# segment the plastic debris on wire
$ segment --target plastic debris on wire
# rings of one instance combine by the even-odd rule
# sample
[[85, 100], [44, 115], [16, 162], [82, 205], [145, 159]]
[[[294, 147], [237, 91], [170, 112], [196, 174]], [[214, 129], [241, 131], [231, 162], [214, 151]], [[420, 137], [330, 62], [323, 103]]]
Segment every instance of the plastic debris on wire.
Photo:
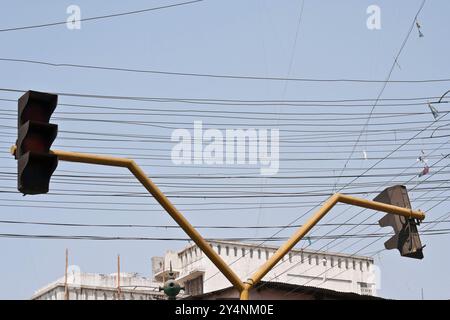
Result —
[[422, 149], [421, 152], [421, 153], [417, 159], [417, 162], [426, 163], [427, 161], [426, 156], [425, 158], [425, 153]]
[[430, 169], [428, 165], [428, 161], [426, 158], [425, 152], [422, 149], [421, 153], [418, 158], [417, 161], [423, 164], [423, 168], [421, 172], [419, 173], [418, 177], [421, 177], [428, 174], [430, 170]]
[[430, 103], [428, 103], [428, 106], [435, 120], [437, 120], [439, 116], [439, 111]]
[[421, 31], [421, 27], [420, 23], [416, 20], [416, 25], [419, 35], [419, 37], [424, 37], [424, 35]]
[[418, 177], [421, 177], [428, 174], [429, 172], [429, 168], [427, 164], [423, 169], [421, 173], [419, 173]]
[[363, 150], [363, 155], [365, 160], [368, 160], [368, 156], [366, 150]]

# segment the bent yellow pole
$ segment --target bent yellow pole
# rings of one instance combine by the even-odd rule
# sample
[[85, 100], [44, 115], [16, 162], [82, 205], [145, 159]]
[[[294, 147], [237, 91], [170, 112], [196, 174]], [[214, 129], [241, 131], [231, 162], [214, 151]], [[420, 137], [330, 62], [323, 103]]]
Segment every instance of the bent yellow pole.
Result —
[[[317, 212], [289, 238], [289, 240], [278, 249], [271, 258], [264, 263], [246, 282], [242, 282], [229, 266], [220, 257], [169, 200], [136, 163], [131, 159], [100, 155], [55, 150], [50, 152], [54, 154], [62, 161], [74, 162], [121, 167], [127, 168], [141, 183], [206, 255], [239, 292], [241, 300], [249, 300], [249, 291], [310, 231], [335, 205], [339, 202], [384, 212], [422, 220], [426, 217], [423, 212], [369, 200], [363, 199], [341, 194], [335, 194], [328, 199]], [[13, 146], [10, 151], [14, 156], [17, 146]]]
[[241, 293], [241, 299], [248, 298], [248, 293], [242, 293], [247, 290], [249, 290], [263, 278], [282, 258], [329, 212], [331, 208], [339, 202], [384, 212], [423, 220], [425, 217], [424, 213], [420, 211], [416, 211], [406, 208], [391, 205], [379, 202], [357, 198], [341, 194], [338, 193], [330, 197], [314, 215], [292, 235], [290, 239], [277, 250], [272, 257], [255, 272], [246, 282], [245, 290]]
[[244, 285], [239, 278], [211, 247], [201, 235], [194, 228], [162, 192], [136, 163], [131, 159], [107, 156], [63, 151], [57, 150], [50, 151], [57, 156], [59, 160], [71, 162], [87, 163], [91, 164], [112, 166], [128, 168], [130, 171], [142, 184], [176, 222], [197, 245], [231, 283], [234, 287], [240, 291], [244, 290]]

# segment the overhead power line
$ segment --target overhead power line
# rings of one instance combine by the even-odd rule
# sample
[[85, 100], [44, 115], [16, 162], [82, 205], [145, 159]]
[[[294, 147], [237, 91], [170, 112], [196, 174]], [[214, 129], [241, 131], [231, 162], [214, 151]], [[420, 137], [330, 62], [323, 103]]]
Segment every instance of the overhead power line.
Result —
[[[111, 228], [151, 228], [174, 229], [182, 229], [177, 225], [154, 225], [132, 224], [93, 224], [71, 223], [40, 222], [28, 221], [6, 220], [0, 220], [0, 224], [25, 225], [57, 226], [58, 227], [88, 227]], [[193, 226], [197, 229], [262, 229], [287, 228], [298, 228], [302, 226], [298, 224], [296, 225], [283, 226], [275, 225], [264, 225], [266, 226], [258, 225], [259, 226], [251, 225], [246, 226], [238, 225], [199, 225]], [[316, 226], [356, 226], [378, 226], [378, 223], [321, 223]], [[422, 222], [422, 224], [448, 223], [450, 220], [443, 219], [445, 220], [435, 220]]]
[[[371, 242], [367, 245], [360, 249], [356, 252], [353, 254], [356, 254], [362, 250], [373, 244], [379, 240], [380, 239], [376, 239], [376, 240]], [[345, 221], [346, 223], [367, 210], [368, 209], [362, 209], [353, 217]], [[330, 249], [329, 245], [339, 239], [333, 239], [332, 241], [323, 246], [318, 250], [320, 250], [326, 247], [327, 247], [327, 250]], [[364, 223], [377, 214], [376, 211], [369, 216], [363, 220], [360, 224]], [[341, 249], [342, 252], [346, 250], [351, 247], [358, 242], [355, 242], [347, 246], [343, 249]], [[409, 190], [411, 191], [415, 189], [421, 184], [425, 181], [421, 181], [416, 184], [416, 186]], [[346, 233], [346, 234], [350, 232], [356, 228], [358, 226], [355, 226], [348, 229]], [[334, 247], [342, 243], [348, 239], [343, 239], [338, 243], [331, 247]], [[327, 235], [332, 232], [336, 231], [339, 227], [338, 227], [331, 230], [327, 233], [324, 235]], [[293, 266], [282, 272], [285, 273], [287, 272], [291, 269], [295, 267], [298, 263]], [[361, 230], [359, 230], [359, 234], [360, 233], [368, 228], [370, 226], [367, 226]], [[423, 195], [415, 199], [416, 200], [421, 199]], [[309, 247], [310, 245], [309, 243], [307, 246], [303, 247], [303, 249]], [[432, 191], [434, 191], [432, 188], [431, 190], [425, 193], [426, 194]], [[425, 179], [426, 180], [430, 178], [430, 176]], [[284, 263], [282, 262], [281, 261], [280, 265]], [[433, 175], [436, 174], [435, 172]]]
[[[373, 165], [366, 169], [364, 171], [360, 176], [356, 177], [350, 181], [347, 185], [351, 184], [352, 183], [356, 180], [361, 177], [366, 173], [375, 168], [378, 164], [382, 162], [384, 160], [379, 160], [381, 161], [378, 161]], [[291, 225], [295, 223], [305, 216], [307, 214], [308, 214], [318, 207], [318, 205], [317, 205], [299, 216], [295, 219], [291, 221], [288, 225]], [[386, 158], [403, 147], [403, 146], [407, 144], [409, 142], [406, 142], [391, 152], [389, 154]], [[284, 230], [287, 228], [280, 228], [280, 230], [273, 234], [272, 237], [276, 236]], [[214, 277], [219, 273], [216, 273], [211, 276], [204, 281], [207, 281]], [[230, 263], [233, 264], [241, 259], [242, 257], [237, 258], [239, 259], [237, 259]], [[410, 141], [414, 139], [419, 134], [417, 134], [411, 138], [410, 137]], [[258, 243], [258, 247], [264, 244], [266, 242], [264, 241], [259, 244]], [[356, 216], [352, 216], [352, 217], [345, 222], [347, 222], [354, 218]], [[438, 161], [434, 164], [436, 164], [443, 160], [442, 159]], [[343, 212], [345, 212], [351, 208], [349, 207]], [[357, 214], [358, 215], [364, 211], [364, 209]], [[341, 188], [341, 189], [336, 192], [339, 192], [344, 188]], [[371, 217], [370, 215], [370, 217], [364, 220], [365, 221]], [[333, 193], [337, 191], [333, 190]], [[378, 190], [374, 192], [378, 193]], [[278, 265], [282, 264], [282, 262]], [[437, 147], [436, 150], [438, 149]], [[331, 232], [334, 230], [330, 231]]]
[[[105, 15], [92, 17], [79, 19], [74, 22], [84, 22], [105, 19], [138, 14], [153, 11], [171, 8], [181, 6], [192, 4], [204, 1], [202, 0], [195, 0], [191, 1], [156, 7], [132, 11], [123, 12], [114, 14]], [[59, 21], [55, 22], [40, 24], [23, 26], [7, 28], [0, 29], [0, 32], [9, 32], [14, 31], [34, 29], [47, 27], [51, 27], [61, 25], [66, 25], [68, 21]]]
[[58, 68], [69, 68], [88, 69], [108, 71], [113, 71], [150, 74], [176, 76], [197, 77], [240, 80], [259, 80], [282, 81], [307, 82], [339, 82], [362, 83], [426, 83], [449, 82], [450, 78], [423, 79], [397, 80], [377, 80], [365, 79], [343, 78], [308, 78], [286, 77], [275, 76], [269, 77], [265, 76], [247, 75], [218, 74], [212, 73], [198, 73], [188, 72], [170, 71], [150, 69], [140, 69], [121, 67], [113, 67], [94, 65], [67, 63], [57, 63], [53, 62], [29, 59], [22, 59], [6, 58], [2, 57], [0, 61], [22, 63], [42, 65]]
[[363, 134], [368, 131], [368, 127], [373, 113], [379, 102], [389, 82], [395, 67], [398, 62], [398, 58], [399, 58], [407, 42], [414, 27], [417, 17], [423, 8], [425, 4], [426, 0], [423, 0], [422, 3], [415, 16], [407, 33], [407, 34], [402, 43], [399, 50], [396, 55], [387, 75], [386, 79], [383, 84], [376, 98], [368, 116], [366, 122], [363, 127], [360, 131], [358, 135], [357, 139], [350, 154], [349, 154], [348, 158], [341, 171], [341, 176], [344, 172], [346, 167], [352, 158], [355, 151], [358, 145]]
[[[189, 238], [159, 237], [143, 237], [107, 236], [85, 235], [63, 235], [41, 234], [28, 234], [6, 233], [0, 233], [0, 238], [11, 238], [46, 239], [51, 239], [82, 240], [116, 241], [118, 240], [125, 241], [193, 241]], [[206, 238], [205, 241], [284, 241], [289, 237], [272, 237], [268, 238], [264, 237], [228, 237], [226, 238]], [[365, 239], [370, 238], [375, 238], [377, 239], [393, 235], [390, 233], [372, 233], [370, 234], [358, 234], [336, 235], [330, 235], [325, 237], [324, 239], [347, 238]], [[431, 229], [423, 232], [423, 235], [446, 235], [450, 234], [450, 229]], [[321, 236], [312, 236], [309, 238], [313, 239]]]
[[[156, 97], [134, 96], [106, 95], [69, 92], [51, 92], [60, 96], [83, 98], [117, 100], [144, 101], [167, 102], [179, 102], [199, 104], [204, 103], [212, 104], [217, 103], [223, 104], [226, 103], [235, 103], [235, 105], [239, 105], [239, 103], [254, 104], [258, 105], [258, 103], [269, 103], [269, 107], [274, 104], [293, 103], [340, 103], [363, 102], [372, 102], [376, 100], [375, 98], [339, 99], [322, 100], [310, 99], [300, 99], [290, 100], [286, 99], [282, 100], [266, 99], [230, 99], [208, 98], [197, 98], [175, 97]], [[381, 98], [377, 101], [420, 101], [422, 104], [434, 100], [440, 99], [442, 96], [429, 96], [425, 97], [409, 97], [403, 98], [399, 97], [387, 98]], [[30, 89], [0, 88], [0, 91], [23, 94]], [[441, 103], [446, 103], [446, 101], [442, 101]]]
[[[239, 190], [234, 192], [228, 191], [228, 192], [204, 190], [196, 191], [182, 191], [166, 192], [166, 195], [171, 198], [194, 199], [233, 199], [256, 198], [264, 197], [271, 198], [281, 198], [328, 197], [333, 193], [333, 189], [319, 190], [304, 192], [247, 192]], [[129, 197], [148, 198], [148, 193], [142, 192], [121, 192], [119, 193], [115, 191], [99, 193], [92, 190], [66, 189], [60, 189], [54, 188], [52, 189], [58, 192], [49, 192], [48, 195], [61, 196], [66, 196], [99, 197]], [[417, 192], [423, 192], [431, 190], [450, 190], [450, 187], [425, 187], [416, 189]], [[351, 193], [355, 195], [367, 195], [380, 193], [378, 190], [372, 189], [374, 190], [357, 191]], [[0, 190], [0, 193], [9, 194], [20, 194], [16, 191], [16, 188], [3, 187], [4, 190]], [[62, 191], [66, 193], [60, 193], [59, 191]]]

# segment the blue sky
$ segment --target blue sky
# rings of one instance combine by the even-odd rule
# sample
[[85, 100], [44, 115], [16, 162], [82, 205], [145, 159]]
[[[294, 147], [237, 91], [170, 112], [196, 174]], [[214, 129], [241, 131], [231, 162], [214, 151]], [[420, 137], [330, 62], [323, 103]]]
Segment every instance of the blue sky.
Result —
[[[238, 225], [265, 226], [287, 224], [322, 202], [332, 193], [334, 184], [344, 185], [354, 178], [337, 179], [348, 158], [352, 155], [344, 174], [357, 175], [387, 157], [367, 173], [378, 176], [357, 178], [359, 184], [341, 191], [370, 198], [394, 181], [409, 186], [414, 207], [423, 209], [431, 221], [445, 220], [448, 213], [448, 166], [447, 117], [435, 122], [424, 99], [414, 105], [395, 106], [381, 100], [365, 133], [358, 138], [373, 104], [350, 106], [284, 105], [275, 102], [265, 106], [237, 106], [191, 103], [76, 97], [62, 95], [53, 122], [58, 123], [60, 132], [54, 148], [78, 151], [112, 153], [133, 157], [161, 187], [194, 225]], [[40, 61], [177, 72], [327, 79], [343, 78], [385, 80], [422, 1], [305, 1], [299, 22], [302, 1], [228, 1], [206, 0], [191, 5], [102, 20], [82, 22], [80, 30], [68, 30], [64, 25], [0, 33], [1, 58], [27, 59]], [[0, 89], [8, 89], [118, 96], [255, 100], [309, 100], [376, 99], [384, 83], [352, 83], [221, 79], [57, 67], [0, 61]], [[32, 221], [65, 223], [174, 225], [172, 221], [126, 172], [118, 169], [60, 163], [52, 181], [50, 194], [24, 198], [15, 191], [16, 162], [7, 153], [15, 138], [16, 110], [15, 101], [22, 93], [0, 90], [2, 116], [0, 165], [2, 174], [0, 209], [1, 220]], [[1, 263], [0, 298], [28, 299], [35, 290], [63, 275], [65, 247], [70, 249], [71, 264], [79, 265], [83, 272], [114, 273], [116, 255], [120, 253], [124, 270], [150, 275], [150, 258], [169, 249], [180, 249], [187, 243], [182, 241], [109, 241], [47, 240], [0, 238]], [[170, 159], [170, 133], [177, 128], [192, 129], [195, 120], [202, 120], [206, 127], [219, 129], [263, 126], [280, 129], [280, 171], [274, 178], [261, 177], [256, 166], [174, 166]], [[423, 236], [425, 260], [417, 261], [400, 257], [397, 251], [382, 251], [383, 239], [357, 253], [373, 255], [381, 269], [381, 297], [419, 299], [423, 288], [425, 298], [449, 299], [450, 293], [448, 235]], [[419, 38], [417, 29], [413, 30], [392, 73], [391, 80], [448, 78], [449, 1], [428, 0], [418, 18], [424, 37]], [[72, 4], [79, 5], [83, 18], [168, 5], [170, 1], [43, 1], [35, 2], [19, 0], [2, 4], [0, 29], [67, 20], [66, 8]], [[184, 237], [182, 231], [173, 229], [111, 228], [74, 228], [0, 223], [0, 233], [31, 234], [166, 237]], [[440, 96], [449, 89], [449, 82], [428, 83], [388, 83], [380, 98], [430, 98]], [[352, 217], [354, 223], [375, 223], [382, 215], [338, 205], [324, 221], [343, 222]], [[278, 229], [223, 230], [203, 229], [205, 237], [268, 237]], [[372, 241], [350, 239], [343, 243], [320, 240], [310, 246], [353, 254]], [[381, 30], [368, 30], [366, 8], [374, 3], [381, 8]], [[351, 228], [346, 225], [333, 234], [387, 232], [376, 226]], [[423, 166], [415, 160], [425, 150], [431, 169], [429, 176], [417, 177]], [[276, 197], [273, 191], [301, 193], [290, 197]], [[424, 228], [445, 229], [449, 223], [441, 222]], [[140, 191], [139, 197], [107, 195]], [[313, 230], [312, 234], [322, 235], [331, 230], [324, 227]], [[207, 198], [212, 190], [230, 198]], [[250, 190], [267, 194], [239, 198]], [[215, 175], [223, 178], [194, 179], [194, 175]], [[242, 116], [245, 111], [246, 119], [233, 118], [223, 111]], [[399, 117], [382, 118], [394, 112], [402, 113]], [[122, 121], [142, 121], [143, 125], [127, 124]], [[280, 236], [289, 236], [293, 229], [281, 231]], [[435, 128], [441, 138], [429, 138]], [[448, 105], [438, 105], [440, 112], [448, 111]], [[141, 141], [132, 141], [131, 135], [139, 135]], [[151, 125], [164, 122], [169, 128]], [[362, 151], [367, 151], [368, 160], [362, 158]], [[91, 119], [109, 120], [101, 124]], [[410, 138], [408, 143], [389, 155]], [[246, 175], [251, 178], [229, 178]], [[303, 240], [298, 246], [308, 246]]]

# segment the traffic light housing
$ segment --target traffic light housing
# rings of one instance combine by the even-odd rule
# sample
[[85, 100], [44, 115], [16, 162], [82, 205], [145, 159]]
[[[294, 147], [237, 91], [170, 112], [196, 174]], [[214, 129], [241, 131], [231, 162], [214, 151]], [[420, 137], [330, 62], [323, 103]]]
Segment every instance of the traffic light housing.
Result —
[[[418, 259], [423, 259], [423, 249], [417, 228], [418, 223], [415, 219], [393, 214], [388, 214], [379, 220], [379, 225], [382, 227], [392, 226], [396, 234], [384, 243], [386, 249], [393, 249], [397, 248], [402, 256]], [[373, 199], [375, 201], [411, 209], [411, 206], [407, 190], [405, 186], [398, 185], [386, 189]]]
[[57, 135], [58, 126], [48, 122], [57, 105], [58, 96], [53, 94], [33, 91], [27, 91], [18, 101], [18, 138], [16, 142], [16, 148], [15, 157], [18, 161], [18, 190], [24, 194], [42, 194], [48, 192], [50, 179], [57, 166], [58, 160], [56, 155], [50, 153], [50, 148]]

